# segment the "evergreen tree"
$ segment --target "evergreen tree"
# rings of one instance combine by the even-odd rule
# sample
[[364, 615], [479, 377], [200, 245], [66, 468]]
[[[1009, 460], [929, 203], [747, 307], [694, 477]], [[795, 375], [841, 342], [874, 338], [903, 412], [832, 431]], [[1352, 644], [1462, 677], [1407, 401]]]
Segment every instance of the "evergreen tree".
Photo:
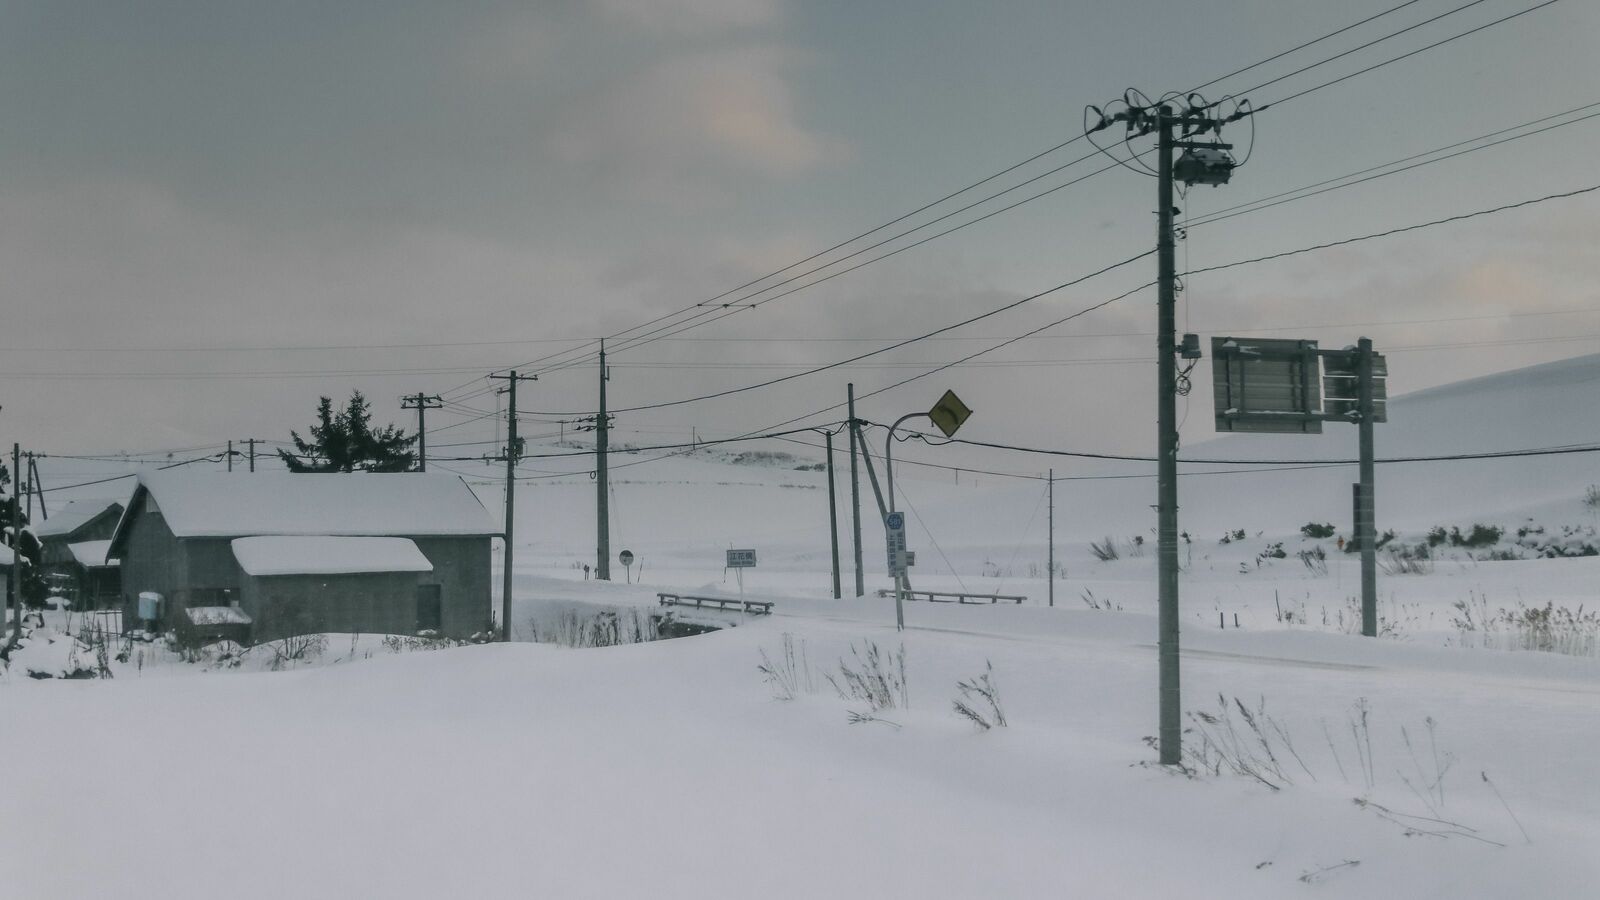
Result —
[[416, 440], [392, 424], [378, 430], [372, 428], [369, 404], [360, 391], [354, 391], [344, 409], [335, 412], [330, 397], [322, 396], [318, 410], [318, 422], [309, 429], [310, 440], [303, 439], [298, 432], [290, 431], [297, 453], [278, 450], [280, 457], [291, 472], [310, 473], [368, 471], [375, 472], [404, 472], [413, 469], [416, 455], [409, 448]]

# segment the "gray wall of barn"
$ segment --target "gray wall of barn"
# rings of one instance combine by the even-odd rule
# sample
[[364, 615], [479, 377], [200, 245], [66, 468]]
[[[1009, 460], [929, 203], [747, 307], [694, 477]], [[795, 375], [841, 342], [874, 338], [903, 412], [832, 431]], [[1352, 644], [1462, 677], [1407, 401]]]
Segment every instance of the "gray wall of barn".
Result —
[[462, 638], [490, 630], [492, 614], [491, 539], [486, 536], [462, 537], [433, 537], [413, 536], [412, 539], [434, 567], [434, 571], [423, 575], [419, 583], [441, 585], [441, 633], [446, 636]]
[[137, 597], [142, 592], [153, 591], [171, 599], [186, 582], [184, 556], [179, 542], [165, 522], [157, 504], [141, 491], [136, 494], [125, 537], [117, 552], [121, 553], [124, 628], [131, 629], [137, 625]]
[[[438, 584], [441, 588], [441, 635], [464, 638], [489, 629], [491, 617], [491, 542], [488, 536], [468, 537], [410, 536], [435, 569], [430, 573], [390, 573], [332, 576], [275, 576], [255, 579], [244, 575], [232, 553], [231, 538], [175, 538], [156, 505], [144, 494], [131, 522], [123, 549], [122, 580], [124, 620], [130, 627], [136, 623], [138, 593], [153, 590], [166, 598], [164, 624], [170, 627], [173, 618], [189, 606], [223, 605], [235, 599], [256, 622], [274, 617], [262, 603], [273, 593], [260, 583], [291, 578], [305, 579], [292, 587], [307, 590], [307, 600], [314, 600], [313, 584], [329, 583], [329, 608], [323, 617], [329, 624], [321, 631], [412, 634], [416, 631], [417, 584]], [[399, 591], [405, 599], [392, 601], [367, 600]], [[354, 611], [368, 609], [373, 619], [365, 622]]]
[[298, 634], [320, 632], [349, 633], [414, 634], [417, 629], [417, 587], [420, 573], [369, 573], [365, 574], [244, 576], [239, 593], [241, 608], [255, 621], [251, 633], [252, 641], [269, 641]]

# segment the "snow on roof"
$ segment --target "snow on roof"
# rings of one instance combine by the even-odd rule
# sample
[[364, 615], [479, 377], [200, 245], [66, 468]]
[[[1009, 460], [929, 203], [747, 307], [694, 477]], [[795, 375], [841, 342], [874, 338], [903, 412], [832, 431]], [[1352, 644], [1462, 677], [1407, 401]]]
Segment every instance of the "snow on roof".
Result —
[[67, 545], [74, 558], [80, 565], [93, 568], [116, 566], [120, 563], [108, 559], [108, 553], [111, 543], [110, 539], [72, 543]]
[[262, 536], [238, 538], [231, 542], [233, 554], [246, 574], [253, 576], [406, 572], [431, 572], [433, 566], [410, 539], [395, 537], [340, 537], [325, 535], [308, 536]]
[[42, 539], [47, 537], [67, 535], [91, 521], [111, 507], [120, 507], [120, 501], [112, 499], [80, 499], [70, 501], [46, 518], [42, 517], [32, 527], [33, 533]]
[[185, 613], [193, 624], [202, 626], [209, 625], [248, 625], [252, 623], [251, 617], [240, 609], [236, 607], [226, 606], [211, 606], [207, 607], [186, 607]]
[[[475, 536], [500, 534], [500, 528], [459, 475], [418, 473], [351, 473], [337, 474], [169, 472], [140, 473], [138, 487], [154, 497], [171, 531], [178, 537], [237, 537], [259, 535], [339, 535], [394, 536], [429, 535]], [[126, 512], [116, 532], [119, 540], [130, 521]]]

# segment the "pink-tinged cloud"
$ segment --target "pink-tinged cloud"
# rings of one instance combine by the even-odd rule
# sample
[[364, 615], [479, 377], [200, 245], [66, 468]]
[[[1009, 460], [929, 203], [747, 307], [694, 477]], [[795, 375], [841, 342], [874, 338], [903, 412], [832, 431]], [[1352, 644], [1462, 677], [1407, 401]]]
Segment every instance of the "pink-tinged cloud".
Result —
[[780, 0], [591, 0], [591, 4], [604, 18], [654, 32], [687, 35], [701, 35], [770, 24], [778, 18], [780, 11]]
[[649, 182], [676, 182], [696, 176], [725, 174], [729, 167], [748, 173], [779, 177], [799, 174], [841, 159], [847, 153], [842, 141], [810, 130], [801, 123], [787, 75], [798, 65], [797, 54], [783, 48], [762, 45], [676, 57], [640, 72], [602, 97], [555, 141], [556, 149], [565, 159], [650, 188]]

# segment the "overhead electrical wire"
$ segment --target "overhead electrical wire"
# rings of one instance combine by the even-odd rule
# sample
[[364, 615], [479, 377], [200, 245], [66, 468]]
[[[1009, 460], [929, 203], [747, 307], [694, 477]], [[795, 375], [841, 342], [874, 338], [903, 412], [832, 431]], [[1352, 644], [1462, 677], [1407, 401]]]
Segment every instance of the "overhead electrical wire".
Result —
[[[1084, 138], [1080, 134], [941, 197], [914, 210], [815, 253], [803, 259], [746, 282], [715, 296], [610, 335], [608, 339], [622, 338], [646, 328], [718, 302], [731, 295], [818, 259], [863, 238], [900, 223], [918, 214], [1025, 166], [1049, 154], [1064, 148]], [[1387, 9], [1209, 81], [1190, 89], [1196, 91], [1329, 39], [1414, 4], [1417, 0], [1408, 1]], [[561, 357], [583, 352], [599, 342], [593, 341], [583, 346], [521, 363], [516, 368], [548, 363], [550, 368], [563, 367], [576, 359], [553, 362]], [[1411, 26], [1398, 33], [1410, 30], [1417, 26]], [[592, 358], [593, 354], [588, 354], [584, 359]]]

